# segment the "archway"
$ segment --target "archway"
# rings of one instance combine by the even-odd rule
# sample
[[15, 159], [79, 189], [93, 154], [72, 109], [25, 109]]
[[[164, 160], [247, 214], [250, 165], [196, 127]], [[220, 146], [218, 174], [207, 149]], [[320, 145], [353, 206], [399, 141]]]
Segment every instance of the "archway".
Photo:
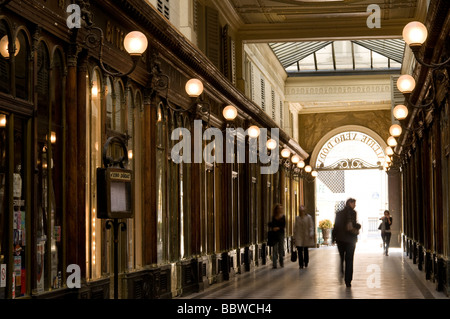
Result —
[[[386, 156], [385, 152], [386, 144], [380, 136], [371, 130], [361, 126], [343, 126], [327, 133], [317, 144], [311, 157], [311, 165], [315, 166], [318, 173], [315, 184], [316, 220], [317, 225], [321, 220], [328, 219], [334, 222], [336, 212], [344, 207], [347, 198], [354, 197], [357, 201], [358, 222], [363, 226], [359, 237], [362, 242], [372, 239], [379, 239], [379, 233], [378, 229], [379, 219], [383, 214], [384, 210], [389, 208], [388, 177], [383, 168]], [[322, 238], [319, 236], [319, 244]]]

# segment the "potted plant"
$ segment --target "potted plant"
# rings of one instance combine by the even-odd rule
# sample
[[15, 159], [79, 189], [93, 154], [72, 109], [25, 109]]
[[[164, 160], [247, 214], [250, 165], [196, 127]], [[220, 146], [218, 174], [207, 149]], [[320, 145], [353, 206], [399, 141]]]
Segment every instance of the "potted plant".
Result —
[[322, 234], [324, 241], [324, 243], [328, 244], [328, 240], [330, 237], [330, 230], [332, 227], [332, 222], [328, 219], [324, 219], [319, 222], [319, 228], [323, 229], [322, 230]]

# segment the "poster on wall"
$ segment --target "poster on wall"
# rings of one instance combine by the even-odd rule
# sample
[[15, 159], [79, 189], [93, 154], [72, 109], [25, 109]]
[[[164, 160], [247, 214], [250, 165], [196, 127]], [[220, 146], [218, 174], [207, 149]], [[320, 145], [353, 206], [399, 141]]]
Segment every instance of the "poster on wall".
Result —
[[13, 178], [13, 194], [14, 198], [21, 198], [22, 190], [22, 179], [20, 174], [14, 173]]
[[1, 264], [0, 267], [0, 288], [5, 288], [6, 286], [6, 264]]
[[21, 211], [21, 223], [20, 228], [22, 236], [21, 240], [22, 242], [22, 246], [24, 246], [26, 245], [26, 241], [25, 222], [26, 220], [25, 211]]

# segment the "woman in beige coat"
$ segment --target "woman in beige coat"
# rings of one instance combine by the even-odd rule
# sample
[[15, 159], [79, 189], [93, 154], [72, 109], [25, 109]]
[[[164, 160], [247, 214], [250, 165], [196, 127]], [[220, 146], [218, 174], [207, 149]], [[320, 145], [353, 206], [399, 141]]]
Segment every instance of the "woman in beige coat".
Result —
[[311, 216], [305, 212], [305, 208], [302, 204], [299, 209], [300, 215], [296, 217], [294, 229], [294, 242], [298, 250], [298, 254], [299, 268], [302, 269], [308, 267], [309, 257], [308, 247], [314, 247], [314, 230], [313, 221]]

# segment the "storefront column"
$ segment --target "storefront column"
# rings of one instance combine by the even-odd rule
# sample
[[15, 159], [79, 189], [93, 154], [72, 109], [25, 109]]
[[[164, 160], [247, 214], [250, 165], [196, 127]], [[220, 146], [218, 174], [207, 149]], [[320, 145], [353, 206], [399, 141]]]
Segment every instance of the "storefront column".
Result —
[[77, 62], [78, 50], [76, 47], [72, 47], [68, 55], [67, 70], [66, 95], [67, 114], [66, 145], [66, 157], [67, 161], [66, 172], [67, 172], [66, 185], [67, 194], [66, 199], [66, 227], [67, 234], [66, 248], [66, 260], [68, 265], [72, 264], [76, 264], [82, 268], [85, 268], [85, 264], [80, 264], [81, 260], [79, 258], [81, 251], [79, 239], [79, 230], [80, 222], [78, 218], [78, 173], [78, 162], [77, 164], [78, 155], [77, 151], [78, 129], [77, 80]]
[[143, 240], [142, 244], [143, 254], [143, 265], [157, 264], [157, 254], [156, 243], [157, 239], [156, 210], [156, 182], [155, 178], [156, 174], [156, 147], [154, 141], [156, 137], [156, 106], [152, 105], [152, 97], [149, 89], [144, 95], [144, 116], [142, 129], [143, 143], [143, 190], [142, 194], [143, 208]]
[[393, 224], [391, 228], [392, 235], [390, 245], [392, 247], [401, 247], [401, 228], [402, 224], [401, 205], [402, 198], [401, 197], [401, 174], [397, 173], [392, 174], [388, 173], [388, 191], [389, 211], [393, 219]]
[[[87, 67], [87, 57], [85, 55], [79, 59], [78, 64], [77, 93], [78, 91], [77, 126], [77, 158], [78, 166], [77, 164], [78, 178], [77, 183], [78, 187], [77, 192], [77, 198], [78, 204], [77, 206], [78, 242], [83, 244], [86, 240], [86, 187], [86, 170], [87, 166], [86, 159], [86, 150], [87, 134], [86, 130], [87, 116], [87, 102], [86, 97], [88, 92], [86, 87]], [[86, 264], [86, 245], [79, 245], [78, 249], [79, 251], [77, 259], [81, 268], [81, 278], [86, 278], [86, 267], [82, 266]], [[63, 271], [63, 281], [65, 281], [66, 272]], [[63, 269], [65, 269], [67, 265], [63, 265]]]

